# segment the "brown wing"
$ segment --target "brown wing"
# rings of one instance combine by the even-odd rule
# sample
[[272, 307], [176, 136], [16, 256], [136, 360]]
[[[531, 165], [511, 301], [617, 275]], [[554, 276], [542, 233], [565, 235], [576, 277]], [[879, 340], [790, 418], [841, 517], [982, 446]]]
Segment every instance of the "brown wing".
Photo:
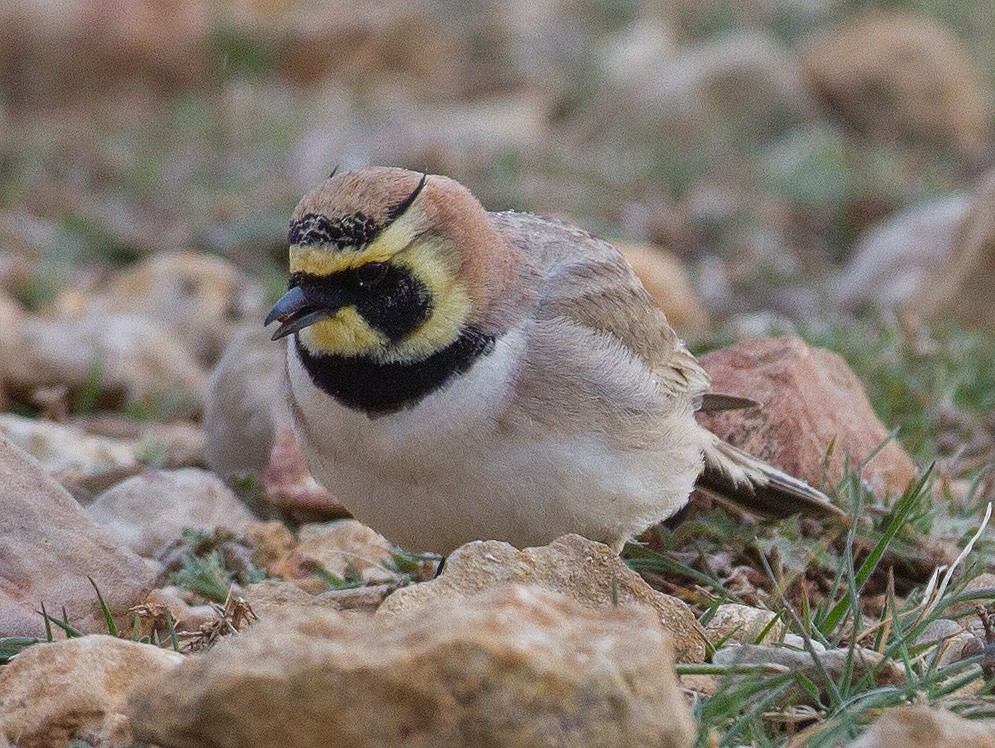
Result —
[[627, 262], [613, 246], [573, 226], [528, 214], [505, 212], [491, 215], [506, 240], [515, 245], [534, 266], [539, 280], [533, 317], [540, 320], [564, 318], [590, 329], [612, 335], [645, 363], [665, 392], [700, 397], [709, 387], [709, 378], [693, 356], [688, 352], [668, 322], [664, 313], [652, 300]]

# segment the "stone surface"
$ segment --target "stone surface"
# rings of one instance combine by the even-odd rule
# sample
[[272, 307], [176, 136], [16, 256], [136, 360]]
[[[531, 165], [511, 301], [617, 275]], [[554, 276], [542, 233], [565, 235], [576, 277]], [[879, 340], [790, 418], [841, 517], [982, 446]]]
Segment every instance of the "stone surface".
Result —
[[677, 661], [701, 662], [704, 656], [703, 633], [690, 609], [682, 601], [654, 590], [605, 545], [574, 535], [565, 535], [547, 546], [517, 550], [509, 544], [497, 541], [473, 541], [454, 551], [447, 559], [443, 573], [432, 581], [401, 588], [387, 598], [376, 614], [379, 618], [420, 617], [436, 606], [462, 600], [496, 585], [509, 583], [537, 585], [562, 594], [593, 610], [603, 610], [616, 607], [646, 607], [653, 611], [666, 631], [672, 636]]
[[[829, 649], [824, 651], [817, 651], [818, 663], [814, 662], [811, 654], [807, 651], [764, 645], [740, 644], [720, 648], [713, 656], [712, 662], [719, 665], [746, 664], [769, 665], [780, 665], [794, 672], [804, 672], [823, 695], [828, 690], [823, 671], [837, 684], [849, 671], [853, 682], [857, 682], [868, 673], [873, 672], [873, 681], [878, 686], [890, 686], [901, 685], [905, 680], [905, 672], [900, 665], [892, 661], [886, 661], [883, 655], [869, 649], [858, 647], [851, 653], [848, 648]], [[791, 692], [804, 702], [810, 701], [811, 697], [800, 687]]]
[[101, 495], [88, 507], [89, 516], [118, 542], [143, 556], [156, 558], [181, 536], [185, 527], [210, 531], [220, 528], [238, 532], [255, 519], [253, 515], [221, 480], [210, 472], [194, 468], [148, 471], [117, 484]]
[[547, 590], [532, 587], [506, 586], [487, 590], [469, 604], [457, 599], [441, 600], [420, 615], [385, 621], [316, 611], [307, 618], [258, 625], [148, 683], [131, 697], [128, 711], [137, 739], [175, 747], [351, 745], [356, 748], [463, 746], [562, 746], [662, 748], [692, 745], [695, 727], [675, 681], [668, 637], [649, 610], [627, 607], [595, 611]]
[[34, 457], [43, 469], [58, 480], [62, 474], [97, 474], [121, 468], [139, 469], [140, 444], [134, 440], [124, 440], [93, 436], [76, 427], [43, 420], [23, 417], [3, 412], [0, 416], [0, 432], [16, 446]]
[[5, 437], [0, 437], [0, 559], [0, 636], [44, 636], [43, 618], [36, 613], [43, 602], [49, 612], [58, 612], [64, 607], [73, 626], [84, 632], [107, 631], [95, 593], [87, 577], [94, 579], [119, 626], [124, 625], [124, 615], [129, 608], [141, 601], [152, 587], [160, 567], [124, 548], [94, 523], [84, 509], [61, 487], [47, 476], [35, 460], [14, 446]]
[[709, 327], [708, 313], [703, 301], [694, 288], [686, 271], [676, 256], [662, 249], [648, 245], [615, 244], [629, 263], [652, 298], [664, 311], [670, 324], [682, 335], [703, 334]]
[[871, 12], [847, 21], [839, 27], [818, 34], [803, 51], [802, 63], [809, 85], [835, 113], [861, 132], [883, 138], [951, 147], [973, 155], [983, 148], [989, 132], [990, 101], [979, 72], [962, 44], [949, 30], [926, 18], [910, 14]]
[[[846, 454], [855, 466], [879, 447], [888, 431], [874, 413], [863, 386], [840, 356], [827, 350], [810, 347], [798, 338], [762, 338], [744, 341], [699, 357], [712, 380], [712, 391], [752, 399], [760, 404], [760, 408], [700, 415], [700, 421], [728, 442], [815, 486], [833, 486], [843, 477]], [[877, 494], [903, 492], [916, 475], [915, 465], [901, 446], [892, 440], [874, 457], [862, 474]], [[835, 445], [827, 473], [823, 468], [829, 444]]]
[[938, 267], [946, 267], [952, 256], [958, 227], [968, 213], [969, 201], [965, 195], [957, 194], [907, 208], [872, 227], [859, 238], [851, 253], [851, 258], [835, 284], [835, 295], [844, 306], [853, 307], [861, 303], [883, 307], [897, 306], [910, 302], [917, 303], [921, 295], [928, 297], [935, 294]]
[[276, 435], [277, 412], [282, 406], [283, 394], [282, 377], [285, 343], [270, 341], [270, 334], [259, 323], [239, 329], [231, 338], [213, 370], [208, 382], [204, 405], [204, 427], [208, 434], [207, 451], [208, 463], [214, 471], [225, 479], [248, 475], [261, 477], [268, 464]]
[[16, 348], [18, 356], [7, 359], [6, 381], [12, 388], [30, 393], [36, 388], [49, 385], [65, 385], [75, 394], [97, 382], [103, 396], [122, 396], [128, 400], [154, 407], [166, 406], [174, 414], [188, 413], [200, 408], [208, 376], [183, 340], [171, 331], [144, 317], [132, 315], [97, 315], [55, 318], [26, 315], [20, 328]]
[[43, 748], [66, 745], [70, 739], [78, 738], [96, 745], [127, 745], [133, 740], [128, 720], [124, 713], [129, 691], [152, 675], [171, 669], [183, 660], [183, 655], [152, 646], [101, 635], [93, 635], [50, 643], [37, 644], [26, 649], [0, 670], [0, 744], [5, 739], [22, 748]]
[[763, 641], [769, 642], [779, 640], [786, 630], [782, 622], [770, 623], [776, 617], [773, 612], [739, 604], [727, 603], [719, 606], [705, 627], [705, 635], [711, 644], [716, 645], [720, 642], [756, 643], [759, 636], [764, 633]]
[[214, 362], [218, 357], [233, 326], [239, 323], [259, 324], [266, 312], [265, 291], [259, 283], [240, 271], [230, 262], [212, 255], [187, 251], [158, 253], [118, 274], [97, 294], [88, 300], [88, 314], [116, 316], [131, 315], [149, 319], [171, 331], [187, 344], [202, 362]]
[[934, 321], [956, 320], [962, 325], [995, 331], [995, 172], [989, 172], [979, 185], [971, 199], [970, 210], [958, 228], [948, 262], [939, 264], [929, 278], [930, 292], [922, 295], [909, 307], [911, 311]]
[[[313, 570], [318, 567], [342, 579], [357, 579], [369, 584], [397, 581], [397, 576], [383, 565], [391, 559], [394, 549], [384, 537], [354, 519], [344, 519], [327, 523], [314, 523], [303, 525], [298, 534], [298, 544], [275, 567], [276, 574], [285, 580], [313, 576]], [[325, 585], [319, 579], [313, 579], [322, 589]]]
[[848, 744], [847, 748], [893, 748], [897, 746], [904, 748], [995, 748], [995, 720], [969, 720], [948, 711], [920, 706], [888, 708], [863, 736]]

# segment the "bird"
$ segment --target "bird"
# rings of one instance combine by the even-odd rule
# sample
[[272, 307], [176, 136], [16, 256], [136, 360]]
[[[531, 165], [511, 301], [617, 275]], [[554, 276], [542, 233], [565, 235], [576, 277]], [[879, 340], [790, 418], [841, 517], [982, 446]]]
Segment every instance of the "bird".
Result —
[[339, 499], [355, 518], [407, 550], [445, 554], [473, 540], [501, 540], [520, 548], [545, 544], [572, 532], [620, 550], [626, 542], [684, 507], [696, 485], [763, 513], [845, 516], [823, 493], [721, 440], [696, 421], [695, 411], [742, 407], [750, 401], [709, 392], [709, 378], [642, 286], [631, 267], [611, 244], [565, 222], [521, 212], [488, 212], [465, 186], [448, 177], [383, 166], [369, 166], [334, 175], [303, 196], [289, 221], [289, 286], [264, 321], [280, 323], [271, 338], [285, 341], [284, 389], [296, 437], [313, 476]]

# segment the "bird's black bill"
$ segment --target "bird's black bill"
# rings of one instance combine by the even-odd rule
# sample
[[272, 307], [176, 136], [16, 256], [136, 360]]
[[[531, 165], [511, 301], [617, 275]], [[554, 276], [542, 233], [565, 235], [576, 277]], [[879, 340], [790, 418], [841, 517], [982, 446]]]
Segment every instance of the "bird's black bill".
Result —
[[311, 304], [302, 288], [295, 286], [289, 290], [274, 306], [263, 323], [266, 327], [274, 321], [278, 320], [282, 323], [274, 332], [271, 339], [275, 341], [311, 325], [335, 313], [336, 309], [315, 306]]

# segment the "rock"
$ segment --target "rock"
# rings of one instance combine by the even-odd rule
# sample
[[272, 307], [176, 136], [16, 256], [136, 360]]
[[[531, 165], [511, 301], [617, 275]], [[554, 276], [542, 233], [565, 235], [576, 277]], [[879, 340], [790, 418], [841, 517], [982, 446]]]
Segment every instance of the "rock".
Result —
[[266, 313], [266, 294], [262, 286], [222, 258], [196, 252], [169, 252], [156, 254], [117, 275], [88, 302], [86, 316], [135, 316], [150, 320], [172, 332], [194, 352], [200, 361], [207, 363], [216, 361], [233, 327], [240, 322], [259, 325]]
[[949, 261], [935, 266], [927, 281], [928, 293], [922, 294], [908, 307], [913, 313], [934, 321], [955, 320], [965, 326], [995, 331], [995, 209], [995, 171], [988, 173], [973, 195], [969, 211], [954, 235], [953, 247], [949, 253]]
[[210, 532], [220, 527], [237, 533], [256, 518], [221, 480], [209, 472], [194, 467], [171, 471], [163, 470], [149, 471], [123, 481], [99, 496], [88, 508], [91, 519], [121, 544], [143, 556], [151, 558], [159, 557], [170, 545], [181, 538], [183, 529], [191, 528]]
[[[397, 581], [397, 575], [384, 565], [391, 560], [394, 550], [390, 543], [382, 536], [354, 519], [344, 519], [327, 523], [313, 523], [302, 526], [299, 532], [299, 543], [274, 569], [277, 575], [284, 579], [295, 579], [313, 576], [314, 569], [319, 568], [344, 580], [360, 580], [368, 584]], [[316, 591], [328, 586], [315, 577]]]
[[36, 459], [44, 471], [59, 480], [61, 475], [97, 474], [122, 468], [129, 470], [140, 469], [138, 441], [113, 439], [89, 435], [76, 427], [4, 413], [0, 415], [0, 431], [10, 442]]
[[662, 308], [671, 324], [681, 335], [701, 334], [707, 331], [709, 326], [708, 314], [703, 301], [696, 291], [678, 258], [671, 253], [648, 245], [615, 244], [630, 264], [656, 304]]
[[990, 100], [978, 70], [964, 47], [949, 30], [922, 16], [893, 12], [872, 12], [849, 20], [839, 27], [816, 34], [803, 52], [801, 59], [807, 84], [833, 111], [861, 133], [882, 139], [953, 148], [965, 154], [976, 154], [984, 148], [989, 132]]
[[10, 741], [22, 748], [44, 748], [48, 746], [65, 745], [72, 739], [85, 740], [97, 745], [126, 745], [133, 740], [129, 723], [124, 713], [129, 691], [150, 676], [173, 668], [183, 660], [183, 655], [149, 645], [101, 635], [93, 635], [49, 643], [37, 644], [26, 649], [0, 670], [0, 743]]
[[225, 480], [246, 475], [261, 477], [267, 466], [274, 443], [278, 418], [289, 423], [289, 415], [281, 419], [278, 413], [283, 407], [283, 370], [286, 342], [274, 342], [260, 324], [242, 327], [232, 335], [209, 379], [205, 398], [203, 423], [208, 434], [207, 449], [208, 465]]
[[37, 387], [52, 385], [66, 385], [78, 398], [79, 392], [97, 386], [103, 396], [122, 396], [135, 404], [167, 411], [169, 415], [190, 413], [200, 408], [208, 376], [181, 339], [156, 323], [138, 316], [85, 316], [78, 318], [51, 318], [25, 315], [16, 347], [19, 356], [7, 360], [6, 380], [12, 388], [29, 393]]
[[948, 263], [954, 250], [957, 228], [968, 212], [969, 200], [963, 195], [957, 194], [907, 208], [871, 228], [858, 239], [846, 268], [841, 272], [835, 285], [835, 295], [841, 304], [851, 308], [863, 303], [885, 308], [902, 305], [908, 302], [917, 303], [920, 296], [933, 296], [937, 280], [936, 269]]
[[43, 602], [48, 611], [55, 613], [65, 608], [71, 624], [83, 632], [107, 631], [95, 592], [87, 577], [94, 579], [119, 627], [123, 625], [126, 611], [144, 598], [153, 585], [160, 567], [124, 548], [97, 526], [71, 496], [46, 474], [35, 460], [14, 446], [4, 437], [0, 437], [0, 559], [0, 636], [44, 636], [43, 618], [36, 613]]
[[[848, 672], [852, 682], [856, 682], [871, 672], [873, 681], [878, 687], [902, 685], [905, 681], [905, 672], [901, 666], [873, 650], [857, 647], [852, 652], [847, 648], [829, 649], [817, 653], [818, 663], [814, 662], [812, 656], [808, 651], [763, 645], [742, 644], [724, 647], [715, 652], [712, 659], [714, 664], [723, 665], [741, 664], [780, 665], [794, 672], [803, 672], [824, 695], [828, 690], [823, 671], [837, 684]], [[802, 688], [791, 691], [805, 703], [812, 699]]]
[[738, 604], [727, 603], [718, 606], [714, 614], [705, 627], [706, 638], [713, 645], [717, 645], [721, 642], [758, 643], [757, 639], [763, 632], [765, 641], [777, 641], [784, 635], [786, 626], [781, 622], [771, 623], [776, 616], [773, 612]]
[[620, 607], [649, 608], [657, 615], [663, 628], [672, 636], [677, 661], [700, 662], [704, 659], [703, 633], [689, 607], [677, 598], [655, 591], [605, 545], [574, 535], [565, 535], [547, 546], [517, 550], [507, 543], [496, 541], [474, 541], [459, 548], [446, 559], [443, 573], [432, 581], [401, 588], [388, 597], [377, 612], [379, 618], [421, 617], [429, 610], [450, 600], [458, 601], [500, 584], [526, 584], [540, 586], [567, 596], [586, 608], [598, 610]]
[[269, 462], [263, 475], [262, 488], [263, 498], [281, 513], [297, 521], [313, 521], [348, 516], [348, 512], [329, 491], [317, 483], [309, 471], [304, 457], [297, 444], [292, 430], [288, 427], [278, 429]]
[[896, 707], [885, 710], [864, 735], [848, 744], [846, 748], [892, 748], [897, 745], [906, 748], [995, 748], [995, 720], [970, 720], [948, 711], [920, 706]]
[[[944, 609], [945, 615], [965, 621], [965, 616], [974, 613], [978, 605], [990, 605], [995, 599], [995, 594], [990, 595], [981, 595], [976, 599], [963, 601], [954, 603]], [[960, 594], [965, 594], [988, 589], [995, 589], [995, 574], [988, 572], [982, 572], [973, 578], [965, 585]]]
[[668, 57], [659, 51], [647, 56], [647, 66], [630, 70], [628, 75], [605, 94], [603, 116], [616, 121], [621, 108], [628, 120], [662, 133], [668, 125], [706, 140], [757, 144], [782, 134], [809, 117], [814, 107], [804, 87], [797, 62], [791, 51], [769, 36], [753, 30], [738, 30], [703, 43], [685, 45]]
[[296, 545], [296, 540], [288, 528], [280, 521], [251, 522], [242, 528], [242, 534], [249, 542], [252, 547], [251, 562], [256, 568], [265, 568], [270, 576], [276, 576], [275, 566], [283, 560]]
[[692, 745], [695, 729], [675, 680], [668, 637], [648, 610], [628, 607], [595, 611], [547, 590], [516, 585], [489, 589], [468, 604], [452, 597], [414, 616], [385, 621], [318, 611], [296, 620], [261, 623], [168, 673], [150, 679], [130, 700], [128, 713], [138, 740], [179, 747], [243, 745], [390, 747], [579, 745], [642, 748]]
[[[888, 433], [873, 411], [862, 385], [840, 356], [827, 350], [810, 347], [798, 338], [760, 338], [741, 342], [699, 358], [712, 380], [712, 391], [752, 399], [761, 404], [759, 408], [700, 415], [701, 422], [725, 440], [785, 471], [814, 485], [834, 486], [844, 475], [845, 455], [854, 467], [879, 447]], [[917, 475], [915, 465], [901, 446], [892, 439], [870, 462], [862, 474], [877, 494], [901, 493]], [[829, 445], [835, 445], [828, 471], [822, 470]]]

